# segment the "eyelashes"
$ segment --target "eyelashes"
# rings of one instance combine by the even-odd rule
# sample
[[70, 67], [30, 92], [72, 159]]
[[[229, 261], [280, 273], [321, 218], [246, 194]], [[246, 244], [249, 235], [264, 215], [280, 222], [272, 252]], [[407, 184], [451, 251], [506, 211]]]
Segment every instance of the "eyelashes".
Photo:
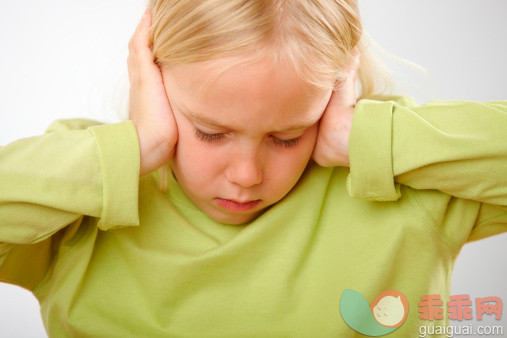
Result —
[[223, 137], [223, 134], [219, 133], [215, 134], [211, 134], [205, 133], [197, 129], [196, 130], [196, 136], [201, 139], [208, 142], [211, 142], [215, 140], [219, 139]]
[[286, 140], [282, 140], [277, 138], [273, 136], [271, 136], [275, 144], [286, 147], [286, 148], [290, 148], [294, 147], [298, 144], [302, 137], [301, 136], [293, 139]]
[[[286, 140], [282, 140], [277, 138], [273, 136], [270, 136], [275, 144], [282, 147], [288, 148], [292, 148], [296, 146], [299, 142], [301, 140], [302, 136], [297, 137], [297, 138]], [[223, 133], [211, 134], [205, 133], [198, 129], [195, 130], [195, 135], [200, 139], [207, 142], [212, 142], [221, 139], [224, 135]]]

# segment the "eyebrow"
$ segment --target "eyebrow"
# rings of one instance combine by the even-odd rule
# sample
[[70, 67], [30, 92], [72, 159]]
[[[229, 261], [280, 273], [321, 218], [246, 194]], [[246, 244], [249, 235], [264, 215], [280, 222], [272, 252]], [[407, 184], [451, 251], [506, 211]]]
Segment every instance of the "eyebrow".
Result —
[[[181, 112], [188, 118], [192, 119], [211, 126], [218, 127], [224, 129], [233, 130], [235, 129], [212, 120], [204, 116], [198, 115], [194, 113], [189, 110], [183, 109], [180, 108]], [[319, 121], [307, 121], [299, 122], [285, 126], [285, 127], [270, 131], [270, 133], [293, 131], [307, 128], [313, 125]]]

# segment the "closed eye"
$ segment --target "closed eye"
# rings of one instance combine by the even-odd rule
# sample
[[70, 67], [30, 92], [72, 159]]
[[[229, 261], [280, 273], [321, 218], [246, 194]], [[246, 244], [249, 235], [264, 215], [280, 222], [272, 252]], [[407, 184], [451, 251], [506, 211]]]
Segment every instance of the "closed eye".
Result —
[[[292, 148], [296, 146], [302, 138], [302, 136], [300, 136], [296, 138], [285, 140], [280, 139], [271, 135], [272, 136], [270, 136], [275, 144], [286, 148]], [[195, 131], [195, 135], [200, 139], [207, 142], [212, 142], [221, 139], [224, 135], [223, 133], [219, 133], [211, 134], [200, 131], [202, 130], [196, 129]]]

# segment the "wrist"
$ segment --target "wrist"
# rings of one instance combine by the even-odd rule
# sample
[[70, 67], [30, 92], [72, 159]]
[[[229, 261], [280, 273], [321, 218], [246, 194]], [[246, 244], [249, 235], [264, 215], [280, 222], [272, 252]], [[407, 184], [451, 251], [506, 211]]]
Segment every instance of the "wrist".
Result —
[[354, 112], [354, 105], [349, 106], [334, 106], [332, 111], [326, 111], [320, 123], [315, 146], [311, 156], [317, 164], [324, 167], [349, 166], [348, 140], [351, 131], [352, 119]]
[[339, 137], [340, 139], [339, 145], [337, 147], [338, 150], [336, 154], [333, 163], [334, 161], [334, 166], [343, 166], [350, 167], [349, 157], [349, 153], [348, 151], [349, 149], [348, 142], [350, 134], [350, 128], [342, 128], [342, 130]]
[[355, 103], [342, 108], [343, 115], [342, 113], [343, 118], [338, 124], [337, 129], [337, 133], [336, 137], [338, 141], [337, 143], [334, 161], [335, 166], [343, 166], [350, 167], [349, 158], [349, 147], [348, 143], [352, 126], [352, 119], [354, 112], [355, 107]]
[[140, 150], [140, 171], [139, 175], [140, 177], [148, 174], [160, 168], [170, 160], [174, 151], [174, 147], [169, 146], [166, 142], [161, 142], [154, 138], [154, 133], [147, 129], [141, 124], [137, 124], [134, 122], [137, 130]]

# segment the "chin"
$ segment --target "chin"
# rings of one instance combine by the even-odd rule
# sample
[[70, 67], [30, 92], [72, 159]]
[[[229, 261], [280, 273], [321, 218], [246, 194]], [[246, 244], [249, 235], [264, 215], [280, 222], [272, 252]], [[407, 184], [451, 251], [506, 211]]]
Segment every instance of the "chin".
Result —
[[216, 214], [212, 215], [208, 213], [207, 214], [209, 217], [216, 221], [224, 224], [235, 225], [240, 225], [248, 222], [260, 215], [260, 212], [258, 212], [254, 214], [223, 214], [223, 213], [219, 215]]

